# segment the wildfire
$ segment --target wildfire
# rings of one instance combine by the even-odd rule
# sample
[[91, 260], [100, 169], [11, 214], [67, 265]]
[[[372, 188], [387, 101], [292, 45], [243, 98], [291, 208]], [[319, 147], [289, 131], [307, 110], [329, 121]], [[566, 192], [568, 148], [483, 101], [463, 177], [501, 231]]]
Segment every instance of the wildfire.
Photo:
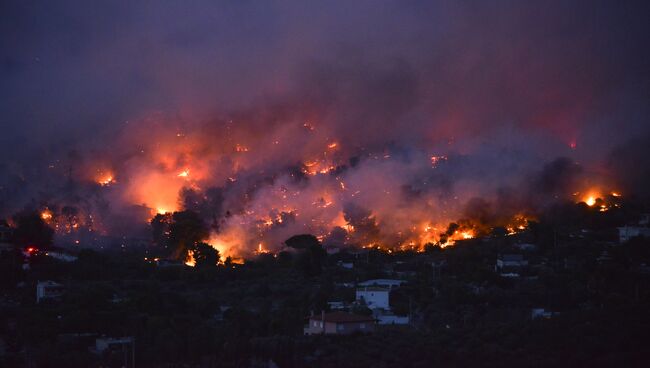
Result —
[[189, 169], [186, 169], [182, 171], [176, 176], [180, 177], [185, 178], [189, 177], [190, 172]]
[[258, 243], [258, 247], [256, 253], [259, 254], [265, 254], [270, 253], [270, 251], [266, 249], [264, 249], [263, 244], [264, 243], [260, 243], [262, 242]]
[[249, 150], [249, 148], [245, 146], [238, 144], [236, 144], [235, 149], [236, 152], [248, 152]]
[[53, 219], [53, 215], [51, 211], [48, 209], [46, 209], [41, 212], [40, 216], [44, 221], [48, 222]]
[[108, 172], [106, 173], [100, 172], [99, 176], [96, 178], [96, 182], [102, 186], [108, 186], [114, 183], [115, 183], [114, 175], [112, 173]]
[[190, 250], [187, 253], [187, 255], [185, 261], [185, 265], [192, 267], [195, 267], [196, 265], [196, 261], [194, 255], [194, 251]]
[[590, 207], [595, 205], [596, 201], [596, 197], [592, 196], [588, 196], [584, 201]]
[[434, 167], [434, 168], [438, 165], [440, 161], [445, 161], [447, 160], [447, 156], [442, 155], [438, 156], [434, 156], [436, 155], [430, 157], [432, 167]]

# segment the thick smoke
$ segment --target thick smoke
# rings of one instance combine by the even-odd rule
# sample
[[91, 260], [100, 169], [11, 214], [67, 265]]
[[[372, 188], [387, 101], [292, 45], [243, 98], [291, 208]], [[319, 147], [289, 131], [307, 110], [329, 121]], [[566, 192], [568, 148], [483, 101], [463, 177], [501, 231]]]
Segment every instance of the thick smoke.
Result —
[[610, 4], [606, 2], [546, 2], [542, 5], [510, 0], [491, 4], [381, 1], [333, 2], [317, 5], [300, 2], [230, 3], [130, 3], [80, 4], [72, 1], [51, 4], [3, 3], [0, 9], [0, 102], [3, 133], [0, 139], [0, 215], [7, 217], [25, 207], [49, 210], [62, 219], [75, 207], [75, 222], [103, 235], [147, 237], [147, 221], [154, 213], [187, 209], [195, 210], [212, 227], [212, 242], [226, 252], [245, 253], [259, 246], [274, 248], [293, 234], [313, 233], [328, 243], [404, 245], [435, 240], [455, 220], [463, 231], [484, 224], [504, 226], [515, 216], [532, 216], [554, 201], [574, 199], [573, 194], [597, 187], [646, 197], [648, 144], [636, 137], [647, 135], [650, 57], [647, 47], [650, 35], [642, 3]]

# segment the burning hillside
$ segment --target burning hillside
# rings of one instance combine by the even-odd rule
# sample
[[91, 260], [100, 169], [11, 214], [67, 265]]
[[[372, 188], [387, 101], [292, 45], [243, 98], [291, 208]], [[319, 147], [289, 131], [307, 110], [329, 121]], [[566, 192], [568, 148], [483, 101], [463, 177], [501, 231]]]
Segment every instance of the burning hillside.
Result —
[[[430, 242], [445, 246], [500, 229], [512, 234], [522, 230], [546, 209], [559, 202], [585, 202], [585, 206], [607, 212], [619, 204], [618, 193], [647, 198], [647, 85], [642, 77], [650, 59], [644, 53], [648, 31], [632, 41], [625, 29], [645, 29], [646, 19], [622, 5], [616, 14], [596, 3], [587, 15], [582, 7], [562, 2], [546, 6], [517, 1], [502, 7], [499, 17], [490, 6], [457, 4], [378, 7], [363, 3], [332, 6], [334, 13], [273, 3], [263, 12], [245, 2], [229, 5], [182, 6], [192, 17], [180, 17], [178, 9], [166, 10], [153, 20], [144, 4], [139, 21], [132, 9], [116, 5], [114, 11], [129, 27], [78, 19], [93, 32], [51, 33], [50, 29], [25, 28], [34, 42], [16, 43], [12, 39], [1, 64], [7, 104], [1, 119], [15, 123], [0, 136], [0, 216], [7, 218], [26, 208], [43, 214], [40, 218], [57, 231], [59, 242], [92, 245], [105, 236], [124, 246], [127, 238], [150, 244], [152, 219], [183, 211], [195, 212], [208, 229], [203, 239], [226, 255], [251, 255], [260, 248], [275, 252], [290, 235], [311, 233], [328, 246], [380, 247], [390, 249], [420, 249]], [[41, 16], [27, 7], [12, 9], [19, 16]], [[48, 23], [50, 18], [24, 24]], [[399, 27], [386, 26], [399, 19]]]
[[[589, 186], [597, 180], [603, 188], [608, 178], [595, 175], [569, 159], [559, 159], [536, 169], [517, 157], [480, 151], [464, 154], [448, 149], [442, 153], [420, 148], [405, 148], [394, 144], [368, 148], [336, 135], [325, 125], [320, 128], [313, 123], [286, 124], [275, 134], [256, 134], [234, 120], [204, 124], [197, 130], [167, 130], [171, 123], [148, 118], [135, 131], [128, 128], [117, 142], [117, 147], [131, 149], [124, 152], [98, 152], [82, 161], [72, 192], [43, 202], [41, 216], [64, 239], [73, 239], [78, 244], [84, 232], [110, 235], [119, 230], [113, 223], [117, 216], [132, 218], [131, 228], [146, 228], [153, 219], [169, 227], [174, 212], [190, 210], [208, 227], [205, 235], [199, 239], [218, 249], [223, 256], [246, 257], [258, 252], [280, 250], [283, 241], [295, 234], [312, 233], [326, 246], [376, 247], [384, 249], [421, 250], [428, 244], [453, 245], [455, 241], [488, 235], [497, 228], [513, 234], [526, 229], [530, 221], [551, 204], [561, 201], [584, 202], [603, 211], [618, 205], [619, 193], [596, 190]], [[89, 198], [78, 199], [83, 192], [91, 193]]]

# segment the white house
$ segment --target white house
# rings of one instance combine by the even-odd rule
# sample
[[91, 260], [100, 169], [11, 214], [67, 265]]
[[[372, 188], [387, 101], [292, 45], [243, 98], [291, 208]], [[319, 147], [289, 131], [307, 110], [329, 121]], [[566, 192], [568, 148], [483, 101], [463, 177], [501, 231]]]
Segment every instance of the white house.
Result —
[[373, 311], [373, 315], [379, 325], [405, 325], [409, 324], [409, 316], [399, 316], [389, 311], [381, 310], [377, 309]]
[[374, 280], [369, 280], [359, 283], [358, 285], [362, 287], [370, 287], [374, 286], [377, 287], [381, 287], [391, 289], [396, 288], [400, 286], [405, 282], [404, 280], [386, 279], [372, 279]]
[[361, 288], [357, 288], [356, 293], [356, 301], [364, 301], [368, 308], [373, 309], [381, 308], [382, 309], [390, 309], [389, 300], [389, 294], [390, 290], [385, 288], [377, 287], [365, 287]]
[[63, 293], [64, 289], [64, 285], [51, 281], [43, 281], [37, 283], [36, 292], [37, 290], [36, 301], [38, 303], [45, 299], [52, 299], [60, 297]]
[[639, 236], [644, 237], [650, 237], [650, 228], [646, 227], [626, 226], [618, 228], [619, 236], [619, 242], [624, 243], [635, 237]]

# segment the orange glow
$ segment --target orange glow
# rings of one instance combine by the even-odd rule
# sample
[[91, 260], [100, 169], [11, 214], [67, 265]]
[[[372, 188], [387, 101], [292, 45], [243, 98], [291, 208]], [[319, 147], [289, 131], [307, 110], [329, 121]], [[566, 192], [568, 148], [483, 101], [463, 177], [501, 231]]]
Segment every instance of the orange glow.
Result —
[[110, 172], [99, 172], [99, 174], [96, 178], [96, 182], [101, 185], [104, 186], [108, 186], [114, 183], [115, 183], [114, 174]]
[[189, 177], [190, 172], [189, 169], [186, 169], [182, 171], [176, 176], [185, 178]]
[[448, 157], [443, 155], [437, 156], [433, 155], [435, 156], [431, 156], [431, 163], [432, 167], [436, 167], [440, 161], [446, 161]]
[[590, 196], [586, 198], [584, 202], [589, 206], [594, 206], [596, 202], [596, 198], [592, 196]]
[[185, 265], [192, 267], [195, 267], [196, 265], [196, 261], [194, 255], [194, 251], [190, 250], [187, 253], [187, 255], [185, 261]]
[[52, 212], [48, 209], [46, 209], [41, 212], [41, 219], [42, 219], [47, 222], [51, 220], [52, 220], [53, 216]]

